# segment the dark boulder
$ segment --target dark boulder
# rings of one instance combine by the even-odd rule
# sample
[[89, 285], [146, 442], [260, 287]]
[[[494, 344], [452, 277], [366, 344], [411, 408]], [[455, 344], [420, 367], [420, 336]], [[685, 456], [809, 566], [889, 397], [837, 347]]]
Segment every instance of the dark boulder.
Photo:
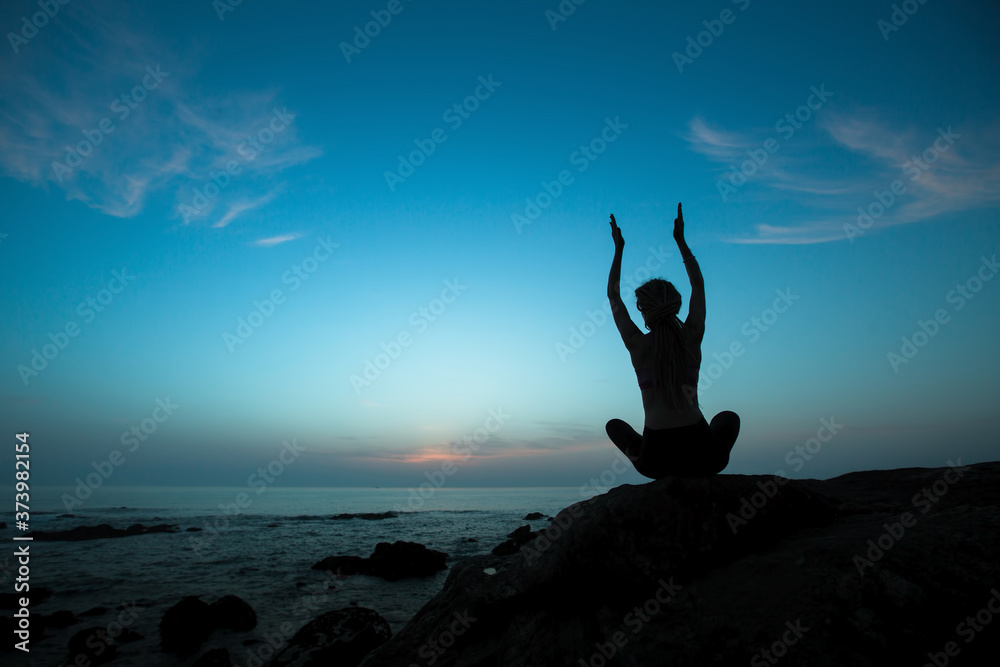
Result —
[[999, 634], [982, 631], [969, 643], [956, 635], [958, 624], [1000, 600], [1000, 462], [948, 468], [857, 472], [828, 480], [792, 480], [771, 476], [720, 475], [702, 478], [668, 478], [642, 485], [625, 485], [562, 510], [544, 532], [509, 556], [479, 555], [454, 563], [442, 590], [421, 609], [397, 635], [367, 658], [363, 667], [410, 665], [429, 646], [448, 647], [434, 653], [435, 667], [481, 666], [674, 665], [678, 666], [770, 664], [781, 654], [781, 666], [921, 665], [956, 641], [964, 664], [992, 664], [1000, 647]]
[[372, 555], [368, 558], [353, 556], [330, 556], [313, 565], [312, 569], [333, 571], [340, 575], [365, 574], [389, 580], [398, 580], [403, 578], [428, 576], [446, 568], [447, 554], [413, 542], [398, 541], [394, 543], [378, 543]]
[[380, 513], [343, 513], [333, 516], [332, 519], [337, 520], [361, 519], [364, 520], [381, 520], [398, 517], [396, 513], [392, 511], [387, 511]]
[[523, 545], [536, 538], [540, 532], [532, 532], [529, 525], [525, 525], [520, 527], [508, 535], [508, 539], [493, 549], [492, 554], [502, 556], [511, 555], [518, 552]]
[[209, 605], [212, 620], [215, 628], [222, 628], [240, 631], [248, 631], [257, 626], [257, 615], [249, 603], [234, 595], [226, 595]]
[[391, 581], [409, 577], [420, 577], [429, 576], [439, 571], [446, 569], [446, 562], [447, 554], [427, 547], [421, 544], [403, 541], [397, 541], [392, 544], [384, 542], [376, 544], [374, 553], [370, 557], [372, 575]]
[[155, 533], [170, 533], [177, 532], [177, 526], [164, 524], [151, 526], [145, 526], [141, 524], [134, 524], [125, 529], [115, 528], [108, 524], [100, 524], [95, 526], [79, 526], [65, 531], [33, 531], [26, 534], [34, 539], [41, 541], [78, 541], [115, 538]]
[[190, 654], [197, 650], [214, 629], [214, 621], [210, 606], [196, 596], [188, 596], [168, 609], [164, 614], [160, 623], [161, 647], [164, 652], [173, 653]]

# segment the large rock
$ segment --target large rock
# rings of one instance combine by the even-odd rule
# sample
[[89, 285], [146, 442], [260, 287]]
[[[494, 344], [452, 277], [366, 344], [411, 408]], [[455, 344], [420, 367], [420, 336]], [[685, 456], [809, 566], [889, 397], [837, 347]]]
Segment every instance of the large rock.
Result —
[[534, 532], [530, 530], [530, 525], [525, 525], [518, 528], [509, 534], [507, 540], [494, 548], [491, 553], [494, 555], [502, 556], [511, 555], [518, 552], [525, 544], [538, 537], [541, 531]]
[[252, 630], [257, 624], [257, 616], [254, 610], [247, 602], [235, 595], [226, 595], [209, 605], [210, 613], [214, 627], [242, 631]]
[[98, 539], [116, 538], [156, 533], [173, 533], [178, 531], [178, 527], [174, 525], [163, 524], [151, 526], [145, 526], [141, 524], [134, 524], [125, 529], [114, 528], [109, 524], [100, 524], [95, 526], [79, 526], [65, 531], [31, 531], [26, 535], [40, 541], [80, 541]]
[[422, 577], [431, 575], [446, 568], [447, 554], [413, 542], [398, 541], [392, 544], [384, 542], [377, 544], [372, 555], [367, 559], [355, 556], [330, 556], [313, 565], [312, 569], [333, 571], [340, 575], [363, 574], [380, 577], [389, 580], [396, 580], [409, 577]]
[[909, 469], [854, 473], [829, 480], [790, 481], [770, 476], [723, 475], [705, 478], [669, 478], [638, 486], [623, 486], [563, 510], [543, 532], [510, 556], [480, 555], [454, 564], [442, 589], [397, 635], [365, 660], [365, 667], [409, 665], [432, 659], [437, 667], [463, 666], [700, 665], [772, 664], [821, 666], [923, 664], [950, 646], [969, 664], [988, 664], [998, 651], [998, 628], [985, 628], [970, 639], [959, 634], [963, 620], [1000, 601], [1000, 462], [959, 468]]
[[370, 557], [371, 565], [371, 574], [388, 580], [396, 580], [409, 577], [422, 577], [431, 575], [446, 568], [446, 562], [447, 554], [427, 547], [421, 544], [403, 541], [397, 541], [392, 544], [384, 542], [376, 544], [374, 552]]
[[385, 511], [387, 512], [375, 513], [343, 513], [330, 517], [335, 520], [348, 520], [357, 518], [364, 520], [382, 520], [397, 517], [397, 513], [392, 511]]
[[164, 652], [190, 654], [197, 650], [215, 628], [209, 605], [195, 596], [188, 596], [168, 609], [160, 621], [161, 648]]
[[227, 629], [239, 631], [248, 631], [257, 626], [257, 615], [249, 603], [234, 595], [225, 595], [209, 605], [195, 596], [187, 596], [166, 611], [160, 622], [161, 648], [164, 652], [187, 654], [194, 653], [215, 629]]
[[364, 657], [391, 637], [391, 630], [388, 622], [373, 610], [361, 607], [349, 607], [325, 613], [303, 626], [280, 652], [268, 663], [268, 667], [328, 667], [332, 665], [339, 667], [356, 667]]

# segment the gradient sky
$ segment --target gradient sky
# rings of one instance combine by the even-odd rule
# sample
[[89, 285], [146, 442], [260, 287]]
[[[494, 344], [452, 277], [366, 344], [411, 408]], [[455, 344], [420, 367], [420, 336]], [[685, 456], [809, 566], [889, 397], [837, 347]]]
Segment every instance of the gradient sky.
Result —
[[[684, 201], [688, 240], [705, 274], [708, 314], [700, 395], [705, 414], [736, 410], [744, 423], [728, 472], [825, 477], [852, 471], [998, 459], [1000, 280], [984, 280], [1000, 248], [1000, 134], [996, 3], [931, 0], [893, 26], [893, 3], [586, 2], [565, 18], [551, 2], [244, 2], [226, 12], [222, 1], [68, 3], [36, 30], [38, 2], [11, 0], [0, 9], [0, 189], [6, 208], [0, 227], [0, 422], [4, 438], [30, 431], [34, 482], [72, 486], [118, 449], [123, 459], [106, 484], [242, 485], [293, 439], [302, 449], [277, 484], [417, 486], [451, 461], [447, 485], [582, 485], [611, 467], [616, 455], [602, 428], [614, 416], [643, 428], [639, 388], [615, 326], [601, 316], [613, 248], [607, 214], [614, 212], [626, 239], [623, 276], [675, 280], [687, 304], [689, 286], [670, 234], [677, 202]], [[894, 360], [921, 322], [933, 332], [904, 364]], [[488, 427], [493, 431], [468, 461], [454, 445]], [[256, 302], [271, 313], [234, 344]], [[390, 23], [349, 49], [374, 12]], [[807, 460], [794, 453], [818, 433], [827, 441]], [[47, 345], [51, 358], [37, 374], [26, 373]], [[368, 385], [359, 383], [368, 362], [384, 366]], [[399, 161], [430, 145], [411, 172]], [[128, 430], [157, 427], [136, 445]], [[377, 356], [403, 336], [396, 358]], [[830, 439], [821, 419], [844, 425]], [[178, 405], [169, 415], [156, 409], [158, 399]], [[874, 214], [858, 228], [859, 206]], [[643, 480], [631, 471], [614, 483]]]

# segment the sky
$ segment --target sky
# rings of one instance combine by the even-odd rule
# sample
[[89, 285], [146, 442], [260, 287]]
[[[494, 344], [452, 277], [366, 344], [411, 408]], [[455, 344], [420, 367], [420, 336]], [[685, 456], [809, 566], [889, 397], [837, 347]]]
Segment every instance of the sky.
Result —
[[675, 281], [686, 303], [691, 290], [671, 234], [677, 203], [683, 201], [688, 242], [705, 275], [708, 312], [699, 393], [705, 417], [733, 409], [743, 422], [727, 473], [825, 478], [857, 470], [968, 463], [1000, 459], [998, 398], [1000, 135], [996, 4], [986, 1], [775, 3], [741, 0], [700, 3], [347, 1], [108, 3], [10, 0], [0, 10], [0, 191], [6, 206], [0, 229], [0, 427], [7, 442], [29, 432], [32, 483], [44, 485], [245, 485], [262, 468], [281, 486], [604, 486], [645, 480], [620, 464], [603, 424], [618, 417], [642, 430], [641, 398], [629, 357], [605, 309], [607, 276], [614, 249], [607, 220], [614, 212], [624, 236], [623, 291], [632, 317], [641, 325], [631, 292], [649, 276]]

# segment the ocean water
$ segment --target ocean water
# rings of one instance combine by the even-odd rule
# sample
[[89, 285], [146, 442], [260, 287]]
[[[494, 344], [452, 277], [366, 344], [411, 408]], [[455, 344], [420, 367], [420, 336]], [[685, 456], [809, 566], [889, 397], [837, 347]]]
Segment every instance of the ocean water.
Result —
[[[296, 629], [323, 612], [356, 604], [377, 610], [397, 633], [425, 602], [440, 590], [448, 570], [426, 578], [388, 582], [368, 576], [339, 577], [310, 567], [330, 555], [369, 556], [378, 542], [413, 541], [447, 553], [449, 565], [464, 557], [488, 552], [519, 526], [530, 523], [534, 530], [548, 525], [547, 520], [523, 521], [526, 512], [540, 512], [549, 516], [584, 498], [578, 488], [440, 488], [424, 499], [409, 489], [349, 488], [270, 488], [259, 494], [248, 488], [112, 487], [98, 489], [93, 496], [67, 512], [60, 498], [74, 489], [50, 487], [32, 490], [31, 530], [61, 530], [104, 523], [123, 529], [133, 524], [176, 524], [181, 532], [84, 541], [31, 541], [31, 584], [52, 588], [54, 596], [30, 607], [33, 614], [69, 610], [77, 614], [99, 606], [110, 610], [31, 642], [31, 665], [64, 665], [68, 638], [85, 627], [103, 627], [116, 634], [122, 606], [135, 611], [122, 615], [124, 625], [143, 636], [141, 640], [120, 645], [115, 665], [188, 665], [209, 648], [227, 647], [235, 665], [261, 665], [274, 653], [267, 641], [282, 642], [281, 624], [291, 622]], [[197, 595], [209, 603], [229, 593], [247, 600], [258, 614], [258, 626], [251, 632], [216, 631], [193, 656], [181, 657], [159, 652], [159, 623], [165, 610], [187, 595]], [[399, 517], [381, 520], [332, 520], [335, 514], [398, 511]], [[16, 565], [9, 555], [0, 564], [3, 591], [12, 591]], [[0, 536], [9, 542], [18, 533], [11, 524]]]

